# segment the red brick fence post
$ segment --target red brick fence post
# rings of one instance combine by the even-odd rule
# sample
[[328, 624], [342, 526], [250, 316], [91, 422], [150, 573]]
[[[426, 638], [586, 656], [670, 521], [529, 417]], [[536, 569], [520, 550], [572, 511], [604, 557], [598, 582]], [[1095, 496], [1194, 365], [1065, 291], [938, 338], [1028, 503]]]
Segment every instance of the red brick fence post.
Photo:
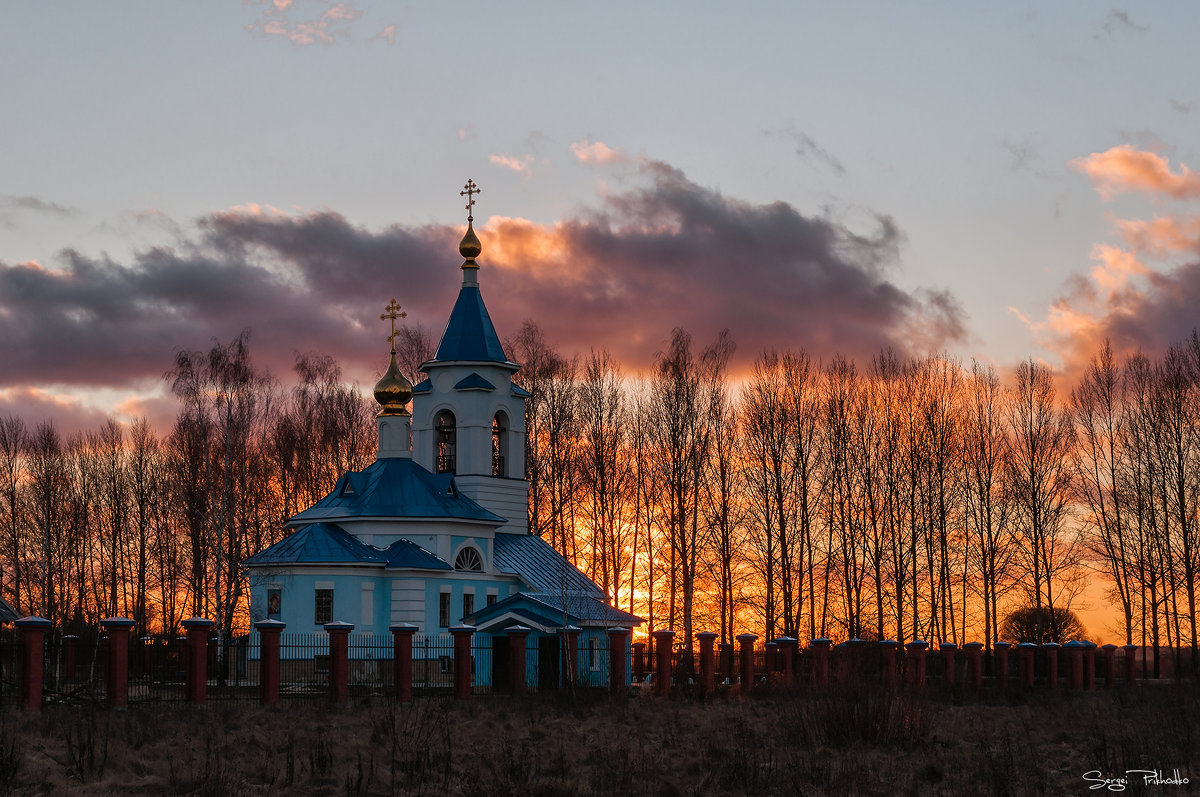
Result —
[[1050, 642], [1042, 645], [1043, 650], [1045, 651], [1047, 666], [1047, 681], [1049, 688], [1056, 689], [1058, 685], [1058, 658], [1061, 647], [1058, 643]]
[[879, 642], [881, 654], [881, 682], [885, 688], [892, 689], [896, 688], [898, 671], [897, 664], [897, 655], [899, 644], [896, 640], [886, 639]]
[[470, 698], [472, 687], [472, 672], [471, 641], [476, 628], [463, 624], [449, 628], [454, 640], [454, 661], [453, 665], [454, 685], [454, 697], [461, 700]]
[[958, 646], [954, 643], [942, 642], [939, 647], [940, 652], [943, 663], [943, 677], [944, 685], [948, 688], [953, 688], [955, 683], [955, 669]]
[[905, 644], [905, 656], [906, 674], [909, 684], [917, 688], [924, 688], [926, 681], [926, 651], [928, 647], [928, 643], [922, 640], [915, 640]]
[[996, 665], [996, 675], [997, 683], [1000, 688], [1007, 688], [1009, 675], [1009, 655], [1011, 646], [1009, 642], [998, 641], [994, 643], [994, 649]]
[[413, 699], [412, 683], [413, 679], [413, 638], [418, 629], [417, 625], [410, 623], [396, 623], [389, 627], [393, 642], [393, 690], [397, 701], [401, 703], [411, 703]]
[[330, 660], [329, 669], [329, 692], [332, 703], [339, 706], [349, 702], [349, 666], [348, 637], [354, 628], [353, 624], [342, 621], [334, 621], [323, 625], [328, 635]]
[[743, 694], [748, 695], [753, 687], [755, 671], [754, 666], [754, 644], [758, 638], [756, 634], [744, 633], [736, 637], [740, 647], [740, 667], [741, 687]]
[[14, 622], [20, 633], [21, 655], [20, 686], [20, 707], [25, 710], [40, 711], [42, 704], [45, 646], [45, 633], [52, 626], [49, 620], [35, 616], [28, 616]]
[[982, 685], [982, 653], [984, 645], [978, 642], [970, 642], [963, 645], [967, 663], [967, 673], [965, 685], [974, 689], [979, 689]]
[[711, 696], [715, 688], [715, 677], [714, 642], [719, 635], [714, 632], [700, 632], [696, 634], [700, 648], [699, 652], [700, 658], [700, 694], [706, 698]]
[[1084, 682], [1083, 652], [1084, 644], [1076, 640], [1071, 640], [1062, 647], [1068, 653], [1069, 667], [1069, 687], [1073, 690], [1082, 690]]
[[133, 619], [112, 617], [100, 620], [100, 624], [108, 635], [108, 651], [106, 669], [106, 682], [107, 700], [111, 706], [121, 708], [128, 705], [129, 652], [130, 632], [134, 624]]
[[812, 639], [810, 645], [813, 655], [813, 684], [821, 686], [827, 685], [829, 681], [829, 659], [831, 644], [831, 640], [824, 638]]
[[1035, 681], [1035, 653], [1038, 647], [1034, 643], [1026, 642], [1022, 642], [1017, 645], [1017, 650], [1019, 658], [1019, 677], [1022, 686], [1026, 688], [1033, 688]]
[[1139, 650], [1138, 646], [1130, 644], [1124, 646], [1125, 655], [1125, 680], [1127, 684], [1131, 686], [1136, 684], [1136, 660], [1135, 653]]
[[280, 636], [286, 625], [283, 621], [269, 619], [255, 622], [254, 627], [260, 634], [260, 696], [263, 705], [273, 705], [278, 703], [280, 694]]
[[669, 697], [672, 677], [672, 667], [673, 641], [674, 631], [669, 629], [660, 629], [652, 633], [655, 651], [656, 665], [654, 677], [654, 694], [663, 697]]
[[527, 639], [532, 630], [531, 628], [520, 624], [508, 627], [506, 634], [509, 641], [509, 682], [508, 686], [510, 694], [517, 696], [523, 695], [527, 692], [526, 659], [526, 653]]
[[206, 701], [207, 677], [207, 651], [209, 631], [216, 625], [213, 621], [205, 618], [193, 617], [181, 622], [186, 631], [187, 649], [186, 688], [188, 703], [202, 706]]
[[779, 653], [782, 658], [782, 673], [783, 677], [782, 682], [785, 687], [791, 687], [794, 683], [794, 656], [798, 640], [784, 635], [776, 640]]
[[1114, 688], [1116, 679], [1115, 654], [1117, 649], [1116, 645], [1110, 643], [1104, 645], [1101, 649], [1104, 658], [1105, 676], [1105, 688], [1110, 689]]
[[1084, 648], [1083, 652], [1084, 660], [1084, 688], [1087, 690], [1095, 690], [1095, 653], [1097, 648], [1096, 644], [1087, 640], [1083, 640]]

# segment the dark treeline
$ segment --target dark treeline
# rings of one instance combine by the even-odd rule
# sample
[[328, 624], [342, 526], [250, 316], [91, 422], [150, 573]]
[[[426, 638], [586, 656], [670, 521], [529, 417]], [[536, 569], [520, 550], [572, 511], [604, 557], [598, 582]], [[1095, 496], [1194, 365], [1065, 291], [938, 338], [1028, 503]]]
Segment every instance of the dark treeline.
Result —
[[[1031, 359], [1004, 376], [977, 362], [968, 368], [945, 356], [907, 357], [885, 350], [864, 364], [840, 357], [819, 363], [800, 350], [761, 352], [749, 373], [735, 380], [728, 371], [734, 344], [727, 332], [702, 345], [678, 329], [647, 374], [631, 376], [604, 350], [566, 358], [529, 322], [507, 345], [529, 392], [527, 461], [532, 527], [601, 585], [615, 603], [647, 619], [649, 629], [716, 630], [726, 640], [743, 631], [798, 637], [995, 640], [1010, 611], [1029, 606], [1035, 619], [1077, 608], [1088, 578], [1104, 578], [1126, 642], [1176, 648], [1196, 645], [1196, 592], [1200, 547], [1200, 336], [1181, 342], [1156, 359], [1138, 353], [1119, 361], [1108, 346], [1097, 352], [1077, 386], [1060, 391], [1049, 368]], [[288, 389], [254, 364], [245, 335], [202, 352], [179, 351], [164, 379], [180, 406], [173, 428], [161, 434], [142, 421], [64, 438], [49, 421], [29, 427], [20, 418], [0, 418], [0, 590], [23, 610], [62, 624], [90, 624], [105, 616], [131, 616], [139, 633], [172, 628], [189, 614], [214, 617], [227, 635], [247, 626], [247, 597], [239, 561], [282, 537], [282, 520], [322, 497], [342, 471], [367, 465], [375, 453], [374, 404], [326, 356], [297, 355], [294, 383]], [[397, 342], [410, 379], [432, 348], [429, 333], [408, 327]]]

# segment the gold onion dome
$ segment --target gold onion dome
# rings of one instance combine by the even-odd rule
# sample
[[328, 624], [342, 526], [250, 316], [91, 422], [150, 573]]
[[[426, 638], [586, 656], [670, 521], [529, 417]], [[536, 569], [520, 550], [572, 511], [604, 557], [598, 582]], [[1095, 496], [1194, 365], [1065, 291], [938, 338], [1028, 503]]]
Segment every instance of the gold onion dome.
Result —
[[475, 259], [479, 256], [482, 250], [481, 242], [473, 230], [473, 222], [469, 219], [468, 228], [459, 246], [460, 255], [464, 258], [464, 267], [473, 266], [477, 266]]
[[407, 415], [406, 406], [411, 399], [413, 391], [411, 382], [401, 374], [393, 350], [391, 354], [389, 366], [382, 378], [376, 383], [373, 394], [375, 399], [381, 406], [380, 415]]

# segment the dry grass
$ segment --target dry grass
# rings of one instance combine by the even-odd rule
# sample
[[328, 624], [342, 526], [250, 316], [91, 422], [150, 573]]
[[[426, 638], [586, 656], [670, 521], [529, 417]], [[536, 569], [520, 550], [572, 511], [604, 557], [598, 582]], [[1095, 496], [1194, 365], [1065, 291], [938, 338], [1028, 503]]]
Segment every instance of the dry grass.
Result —
[[101, 708], [49, 708], [41, 714], [0, 713], [0, 794], [189, 794], [208, 795], [505, 794], [536, 795], [1057, 794], [1089, 793], [1082, 773], [1097, 769], [1112, 777], [1130, 769], [1175, 769], [1200, 782], [1200, 694], [1195, 685], [1170, 685], [1104, 693], [986, 692], [979, 697], [933, 693], [917, 698], [872, 690], [796, 693], [698, 703], [635, 696], [615, 704], [599, 696], [422, 700], [409, 707], [374, 701], [336, 710], [320, 704], [286, 704], [272, 710], [250, 705], [140, 707], [122, 712]]

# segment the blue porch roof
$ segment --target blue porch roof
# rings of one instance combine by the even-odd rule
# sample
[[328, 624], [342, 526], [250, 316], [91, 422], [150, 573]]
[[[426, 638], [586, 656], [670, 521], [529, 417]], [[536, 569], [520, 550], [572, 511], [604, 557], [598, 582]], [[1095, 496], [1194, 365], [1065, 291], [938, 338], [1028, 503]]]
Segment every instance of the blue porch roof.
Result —
[[363, 543], [337, 525], [328, 523], [314, 523], [302, 527], [280, 541], [243, 561], [245, 566], [259, 566], [293, 564], [342, 564], [383, 565], [386, 561], [383, 555], [376, 549]]
[[434, 474], [409, 458], [386, 458], [378, 460], [364, 470], [348, 472], [339, 479], [331, 493], [312, 506], [288, 520], [289, 525], [334, 519], [371, 517], [462, 520], [499, 526], [507, 520], [489, 511], [458, 491], [452, 474]]
[[608, 605], [603, 596], [562, 593], [534, 593], [518, 593], [465, 617], [464, 622], [484, 630], [497, 630], [520, 623], [543, 629], [551, 629], [569, 625], [607, 628], [617, 626], [631, 628], [644, 622], [641, 618]]

